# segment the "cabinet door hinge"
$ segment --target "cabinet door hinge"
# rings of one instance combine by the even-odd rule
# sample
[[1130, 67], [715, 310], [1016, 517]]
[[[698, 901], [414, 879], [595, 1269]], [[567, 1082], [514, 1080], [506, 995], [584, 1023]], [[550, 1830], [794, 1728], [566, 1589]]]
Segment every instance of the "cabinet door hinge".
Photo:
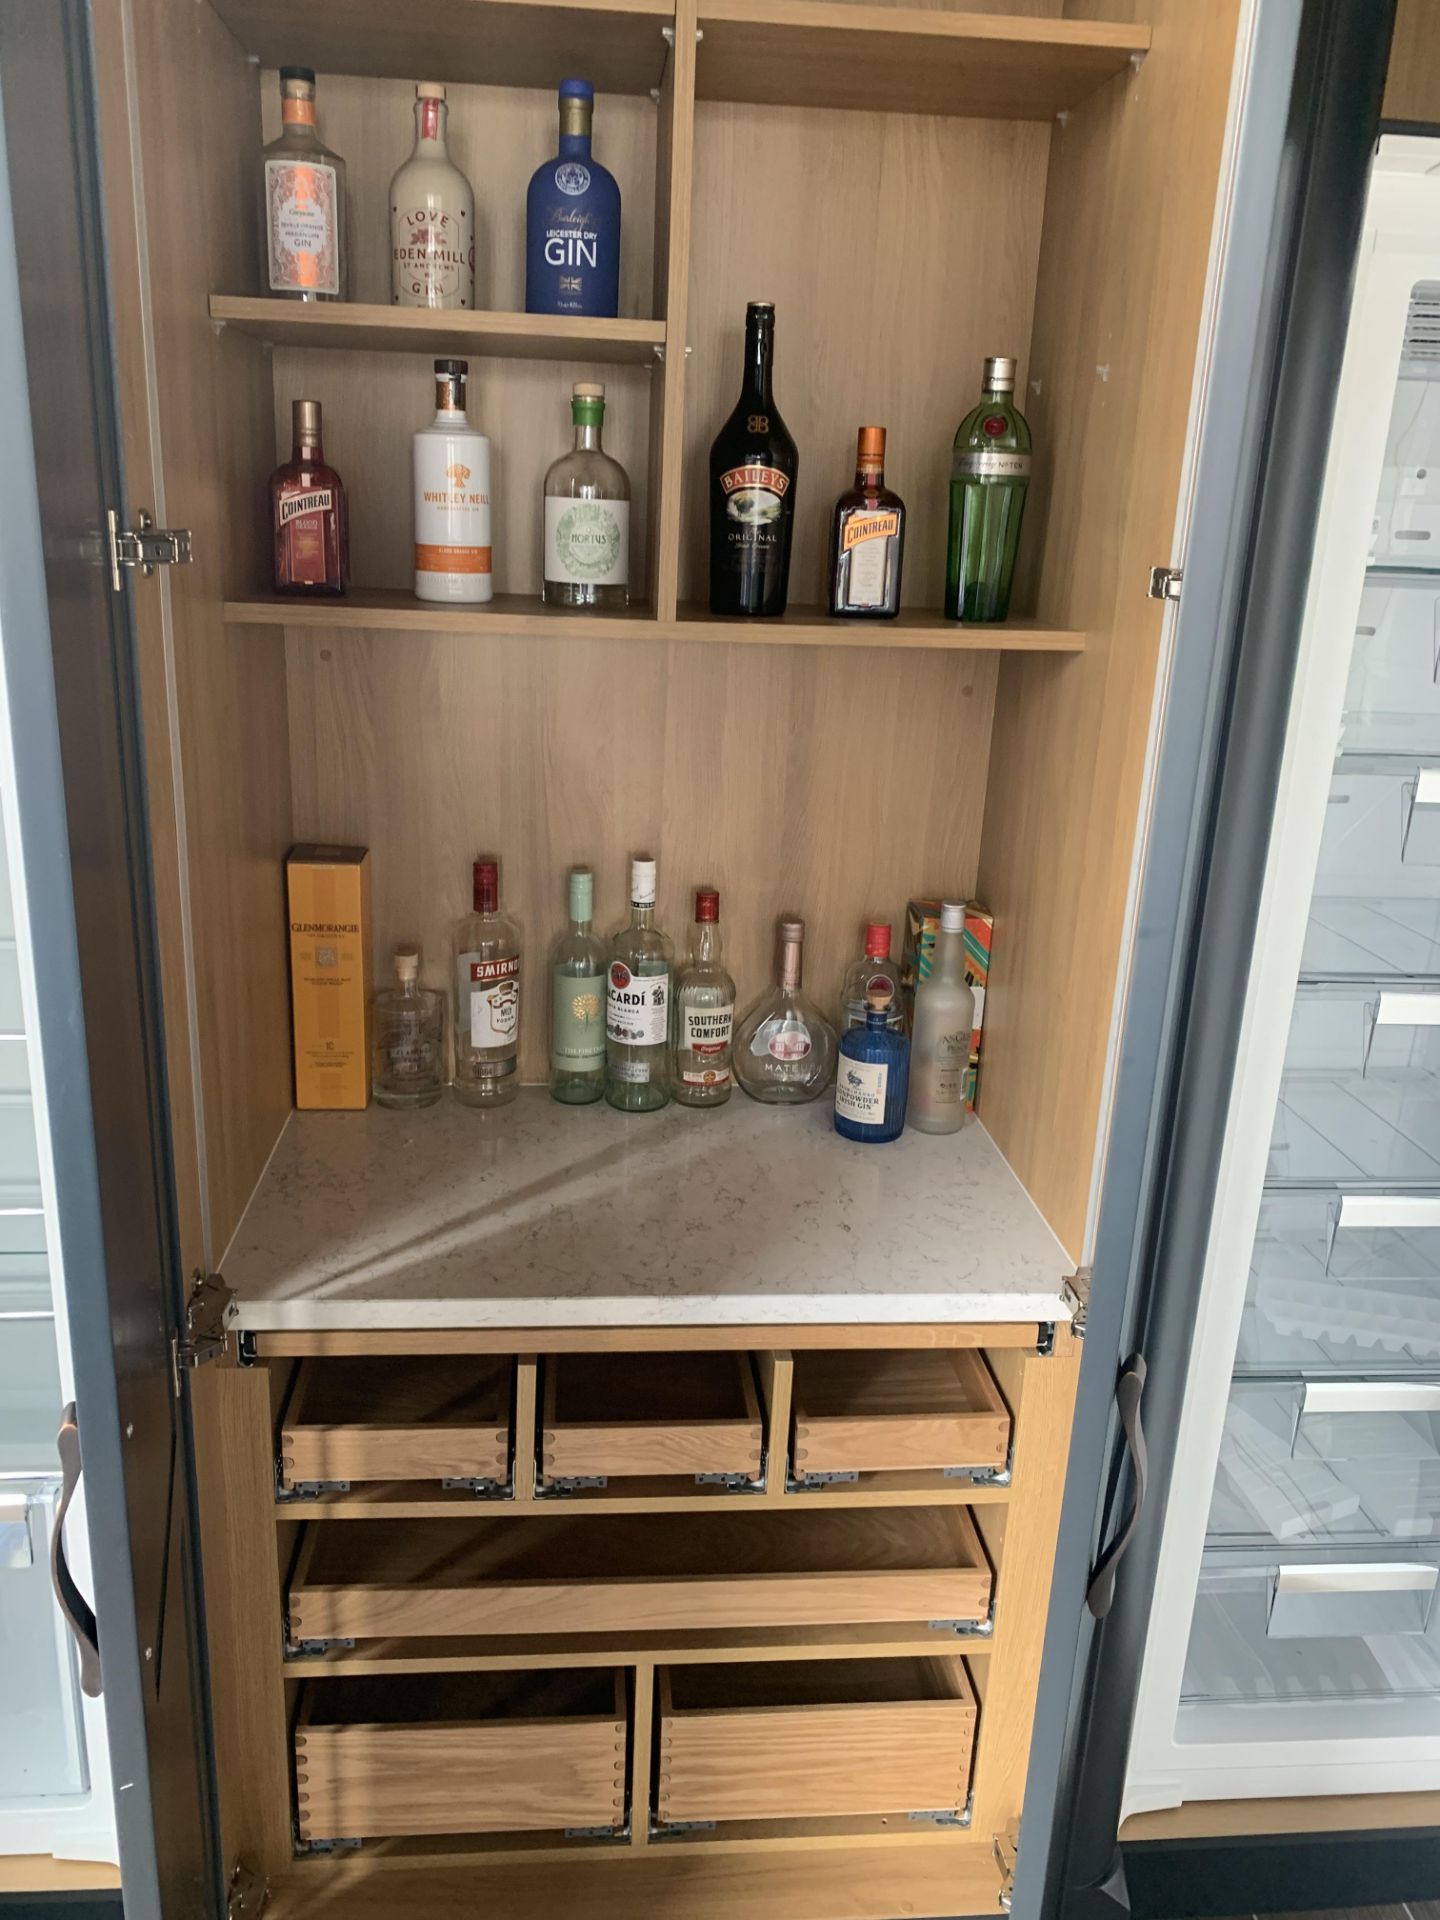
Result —
[[166, 529], [157, 528], [149, 512], [142, 509], [137, 516], [138, 524], [134, 530], [120, 528], [117, 512], [111, 508], [106, 514], [108, 557], [113, 591], [119, 592], [122, 586], [122, 569], [137, 569], [149, 577], [159, 565], [189, 565], [193, 559], [191, 530], [182, 528]]
[[175, 1397], [179, 1397], [181, 1372], [194, 1369], [220, 1357], [225, 1350], [227, 1323], [233, 1295], [221, 1276], [196, 1274], [186, 1307], [183, 1330], [171, 1338], [171, 1371]]
[[1148, 597], [1159, 600], [1180, 601], [1184, 569], [1161, 566], [1151, 569], [1148, 590]]
[[1001, 1910], [1008, 1913], [1012, 1908], [1019, 1824], [1018, 1819], [1004, 1833], [993, 1835], [993, 1846], [994, 1856], [1001, 1875], [998, 1903]]
[[259, 1872], [242, 1859], [236, 1862], [229, 1884], [226, 1910], [227, 1920], [256, 1920], [268, 1902], [269, 1883]]
[[1085, 1334], [1091, 1283], [1092, 1269], [1088, 1266], [1082, 1266], [1063, 1283], [1062, 1292], [1071, 1309], [1071, 1327], [1076, 1339], [1083, 1339]]

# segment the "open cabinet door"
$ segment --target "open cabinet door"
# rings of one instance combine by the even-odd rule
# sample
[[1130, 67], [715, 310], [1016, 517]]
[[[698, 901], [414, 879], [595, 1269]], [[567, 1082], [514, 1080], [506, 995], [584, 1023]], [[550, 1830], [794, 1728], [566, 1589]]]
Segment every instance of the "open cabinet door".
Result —
[[90, 19], [81, 0], [0, 3], [0, 99], [4, 123], [0, 209], [0, 407], [6, 451], [0, 519], [0, 645], [36, 971], [43, 1087], [53, 1131], [60, 1255], [68, 1306], [95, 1592], [71, 1608], [97, 1641], [113, 1766], [125, 1911], [130, 1920], [219, 1915], [225, 1896], [216, 1820], [188, 1377], [174, 1347], [188, 1294], [162, 1018], [156, 896], [137, 670], [136, 599], [154, 584], [113, 570], [106, 513], [124, 510], [123, 448], [105, 255]]

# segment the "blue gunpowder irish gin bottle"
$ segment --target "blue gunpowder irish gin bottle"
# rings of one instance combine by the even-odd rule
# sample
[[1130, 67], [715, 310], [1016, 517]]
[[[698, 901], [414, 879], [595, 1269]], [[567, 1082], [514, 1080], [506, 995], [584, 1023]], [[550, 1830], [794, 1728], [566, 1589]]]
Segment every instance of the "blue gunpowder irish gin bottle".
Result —
[[880, 986], [869, 992], [866, 1025], [849, 1029], [842, 1035], [836, 1083], [834, 1124], [836, 1131], [846, 1138], [866, 1143], [884, 1143], [896, 1140], [904, 1129], [908, 1091], [910, 1044], [905, 1034], [888, 1028], [891, 994]]
[[565, 79], [559, 86], [560, 136], [558, 154], [540, 166], [531, 178], [527, 202], [526, 310], [531, 313], [610, 317], [618, 315], [621, 196], [616, 180], [591, 154], [591, 134], [594, 88], [587, 80]]

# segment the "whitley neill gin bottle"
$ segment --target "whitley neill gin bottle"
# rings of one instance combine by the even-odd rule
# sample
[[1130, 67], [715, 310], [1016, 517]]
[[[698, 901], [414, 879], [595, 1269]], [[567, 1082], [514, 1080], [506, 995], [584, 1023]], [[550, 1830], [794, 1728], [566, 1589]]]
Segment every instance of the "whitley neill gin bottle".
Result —
[[474, 196], [468, 180], [449, 158], [447, 143], [447, 105], [444, 85], [421, 81], [415, 91], [415, 148], [391, 180], [390, 193], [391, 212], [392, 304], [427, 309], [474, 309], [474, 283], [475, 223]]
[[1007, 616], [1031, 461], [1031, 431], [1012, 401], [1017, 364], [1013, 357], [997, 356], [985, 360], [983, 397], [958, 428], [953, 445], [945, 609], [948, 618], [970, 622], [1000, 622]]
[[436, 408], [434, 420], [413, 435], [414, 541], [414, 592], [418, 598], [435, 601], [481, 603], [493, 597], [491, 529], [490, 441], [471, 427], [466, 410], [467, 363], [459, 360], [434, 361]]
[[594, 88], [587, 80], [565, 79], [559, 86], [560, 135], [558, 153], [539, 167], [531, 178], [527, 198], [526, 312], [612, 318], [618, 314], [621, 198], [617, 181], [592, 155], [591, 140]]
[[269, 484], [274, 547], [274, 583], [277, 594], [343, 595], [349, 574], [346, 498], [340, 475], [325, 463], [321, 441], [321, 406], [318, 401], [303, 399], [292, 402], [293, 444], [291, 459], [274, 471]]
[[905, 531], [905, 506], [899, 496], [884, 486], [885, 431], [883, 427], [866, 426], [859, 429], [854, 487], [840, 496], [833, 513], [828, 580], [828, 604], [831, 615], [858, 618], [894, 618], [899, 610]]
[[747, 308], [744, 383], [737, 405], [712, 445], [710, 460], [710, 507], [711, 529], [710, 602], [712, 612], [723, 615], [779, 616], [786, 610], [798, 451], [776, 408], [772, 388], [776, 310], [771, 302], [750, 302]]

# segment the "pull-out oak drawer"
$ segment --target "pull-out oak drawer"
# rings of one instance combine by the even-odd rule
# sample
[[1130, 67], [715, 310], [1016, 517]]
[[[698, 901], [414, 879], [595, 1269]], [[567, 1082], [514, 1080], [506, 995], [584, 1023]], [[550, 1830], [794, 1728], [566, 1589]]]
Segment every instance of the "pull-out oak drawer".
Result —
[[985, 1622], [990, 1612], [992, 1573], [970, 1516], [961, 1507], [601, 1516], [572, 1513], [488, 1521], [471, 1529], [440, 1521], [395, 1522], [377, 1526], [318, 1520], [308, 1527], [289, 1586], [288, 1618], [294, 1641], [438, 1636], [661, 1631], [930, 1621]]
[[556, 1672], [502, 1672], [325, 1680], [309, 1683], [301, 1699], [295, 1734], [298, 1829], [303, 1841], [452, 1833], [623, 1827], [625, 1823], [627, 1722], [624, 1675], [620, 1672], [571, 1670]]
[[875, 1471], [965, 1469], [998, 1472], [1007, 1465], [1011, 1436], [1010, 1412], [981, 1354], [969, 1349], [817, 1351], [794, 1356], [792, 1470], [797, 1483]]
[[962, 1660], [937, 1657], [708, 1666], [662, 1670], [659, 1679], [659, 1751], [657, 1816], [660, 1823], [960, 1811], [966, 1805], [976, 1727], [976, 1703]]
[[514, 1360], [464, 1355], [303, 1360], [280, 1427], [280, 1485], [287, 1491], [354, 1482], [399, 1481], [471, 1482], [498, 1490], [509, 1485]]
[[603, 1482], [612, 1477], [653, 1476], [758, 1482], [765, 1458], [762, 1419], [750, 1357], [747, 1353], [672, 1352], [554, 1355], [545, 1360], [540, 1465], [543, 1488], [566, 1482]]

